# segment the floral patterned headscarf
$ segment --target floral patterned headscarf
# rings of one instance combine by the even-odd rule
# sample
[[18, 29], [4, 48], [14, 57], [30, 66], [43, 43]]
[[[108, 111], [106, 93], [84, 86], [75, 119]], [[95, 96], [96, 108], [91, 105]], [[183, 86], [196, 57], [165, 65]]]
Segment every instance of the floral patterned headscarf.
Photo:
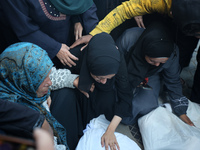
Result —
[[66, 142], [66, 133], [64, 127], [56, 121], [56, 119], [46, 110], [42, 104], [50, 95], [50, 89], [47, 94], [42, 97], [38, 98], [36, 92], [38, 88], [44, 80], [52, 68], [53, 64], [51, 60], [43, 49], [38, 46], [31, 43], [21, 42], [22, 43], [17, 43], [10, 46], [6, 49], [4, 51], [0, 56], [0, 99], [6, 100], [22, 104], [27, 106], [45, 115], [45, 117], [53, 129], [54, 130], [54, 134], [58, 139], [58, 143], [67, 145]]

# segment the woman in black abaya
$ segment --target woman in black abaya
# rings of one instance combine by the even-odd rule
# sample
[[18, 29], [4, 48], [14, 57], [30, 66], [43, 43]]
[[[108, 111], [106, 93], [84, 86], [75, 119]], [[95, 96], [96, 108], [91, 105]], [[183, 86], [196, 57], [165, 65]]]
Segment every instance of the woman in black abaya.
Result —
[[[129, 80], [134, 90], [134, 97], [132, 101], [132, 117], [124, 118], [122, 122], [126, 124], [132, 124], [136, 123], [138, 118], [148, 113], [152, 110], [158, 107], [158, 99], [160, 88], [161, 81], [163, 82], [169, 95], [169, 97], [174, 113], [189, 125], [194, 125], [187, 116], [186, 111], [188, 107], [188, 100], [182, 93], [182, 88], [180, 80], [180, 75], [179, 54], [178, 47], [174, 43], [173, 38], [171, 37], [169, 29], [161, 22], [153, 22], [144, 32], [134, 29], [136, 28], [131, 29], [120, 37], [117, 44], [120, 48], [125, 49], [129, 52], [126, 55], [127, 65], [129, 77]], [[145, 90], [147, 84], [153, 89], [151, 90]], [[148, 78], [148, 83], [145, 83], [145, 78]], [[141, 34], [138, 40], [135, 37]]]
[[79, 58], [79, 61], [76, 62], [77, 66], [69, 69], [74, 73], [80, 73], [78, 87], [85, 95], [82, 94], [80, 100], [84, 124], [85, 125], [92, 119], [100, 115], [100, 114], [104, 114], [107, 119], [111, 121], [111, 122], [101, 139], [101, 144], [106, 147], [110, 146], [110, 148], [119, 147], [115, 137], [114, 132], [118, 125], [124, 117], [131, 117], [131, 110], [132, 90], [130, 85], [128, 81], [128, 76], [127, 72], [126, 65], [123, 55], [117, 48], [112, 38], [109, 34], [105, 33], [101, 33], [94, 36], [85, 49], [81, 52], [80, 50], [81, 46], [75, 48], [70, 50], [72, 54], [73, 54]]

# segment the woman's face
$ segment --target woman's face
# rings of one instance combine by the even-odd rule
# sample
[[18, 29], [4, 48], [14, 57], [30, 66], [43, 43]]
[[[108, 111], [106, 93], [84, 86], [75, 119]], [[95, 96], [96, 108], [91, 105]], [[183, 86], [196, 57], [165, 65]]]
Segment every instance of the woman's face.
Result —
[[157, 58], [153, 58], [148, 56], [145, 56], [145, 60], [150, 64], [155, 66], [159, 66], [162, 62], [163, 64], [167, 62], [168, 58], [166, 57]]
[[36, 92], [37, 96], [38, 97], [42, 97], [46, 94], [48, 93], [49, 86], [53, 85], [52, 84], [51, 80], [50, 80], [49, 76], [51, 72], [52, 71], [50, 71], [44, 80], [38, 88]]
[[94, 75], [91, 73], [90, 73], [92, 77], [96, 82], [104, 84], [107, 82], [107, 79], [110, 79], [116, 75], [114, 74], [112, 74], [104, 76], [98, 76]]

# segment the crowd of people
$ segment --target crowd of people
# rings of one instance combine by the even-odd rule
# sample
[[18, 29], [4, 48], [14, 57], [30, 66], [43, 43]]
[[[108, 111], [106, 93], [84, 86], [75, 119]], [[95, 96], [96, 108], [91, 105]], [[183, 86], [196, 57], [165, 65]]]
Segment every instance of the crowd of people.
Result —
[[[180, 74], [183, 68], [189, 65], [190, 60], [200, 38], [200, 2], [196, 0], [131, 0], [123, 1], [105, 0], [104, 2], [96, 0], [19, 0], [0, 0], [0, 29], [1, 33], [0, 44], [0, 134], [11, 135], [24, 138], [35, 139], [37, 150], [48, 149], [76, 149], [79, 141], [83, 135], [83, 131], [91, 120], [103, 114], [109, 123], [99, 142], [104, 150], [110, 149], [115, 150], [123, 149], [116, 137], [115, 132], [119, 124], [132, 125], [138, 123], [138, 119], [159, 107], [158, 98], [161, 89], [167, 92], [173, 112], [182, 122], [195, 128], [195, 124], [187, 114], [189, 100], [196, 103], [200, 104], [200, 51], [197, 56], [197, 68], [195, 74], [191, 97], [184, 96], [182, 92], [182, 81]], [[42, 140], [43, 135], [48, 141]]]

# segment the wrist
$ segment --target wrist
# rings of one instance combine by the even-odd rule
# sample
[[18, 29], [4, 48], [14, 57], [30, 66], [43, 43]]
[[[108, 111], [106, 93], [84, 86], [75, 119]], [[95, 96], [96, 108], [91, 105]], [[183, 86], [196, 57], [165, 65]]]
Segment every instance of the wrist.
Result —
[[115, 127], [110, 126], [109, 125], [106, 131], [106, 132], [110, 133], [114, 133], [116, 129]]
[[123, 119], [120, 117], [115, 115], [109, 125], [107, 129], [108, 132], [113, 132], [114, 133], [117, 127], [121, 121]]
[[73, 84], [74, 87], [78, 88], [79, 78], [78, 76], [74, 81]]

